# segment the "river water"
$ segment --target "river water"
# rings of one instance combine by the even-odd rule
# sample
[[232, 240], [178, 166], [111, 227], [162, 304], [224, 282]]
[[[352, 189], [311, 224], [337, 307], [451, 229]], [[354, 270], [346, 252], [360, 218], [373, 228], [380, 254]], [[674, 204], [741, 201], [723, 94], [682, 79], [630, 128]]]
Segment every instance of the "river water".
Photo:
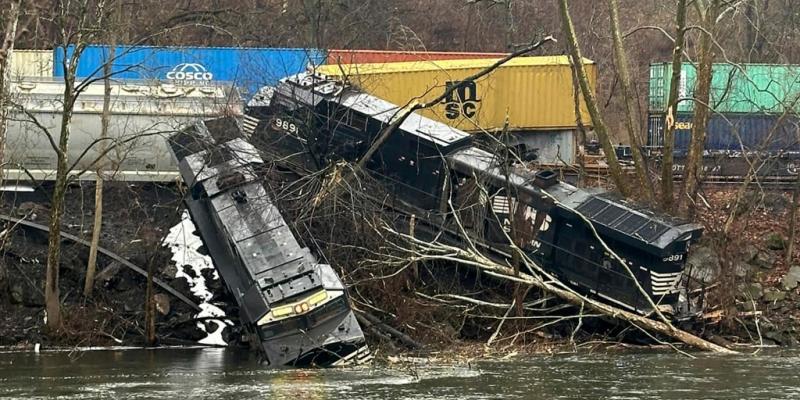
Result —
[[220, 349], [159, 349], [155, 350], [102, 350], [75, 352], [0, 352], [0, 398], [119, 399], [371, 399], [382, 400], [405, 399], [433, 399], [437, 400], [502, 398], [507, 399], [771, 399], [800, 398], [800, 354], [771, 351], [753, 355], [719, 356], [700, 354], [694, 360], [674, 353], [606, 353], [516, 357], [512, 359], [450, 364], [420, 361], [410, 363], [328, 370], [270, 370], [262, 368], [249, 353]]

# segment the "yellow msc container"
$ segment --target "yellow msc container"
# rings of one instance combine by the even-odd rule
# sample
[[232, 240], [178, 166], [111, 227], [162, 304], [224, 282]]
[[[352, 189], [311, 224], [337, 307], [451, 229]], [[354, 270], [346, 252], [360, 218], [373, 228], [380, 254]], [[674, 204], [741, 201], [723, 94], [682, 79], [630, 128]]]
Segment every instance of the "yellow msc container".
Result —
[[[576, 121], [572, 70], [567, 56], [532, 56], [512, 59], [491, 73], [458, 90], [439, 104], [420, 113], [424, 115], [463, 130], [472, 132], [484, 130], [493, 131], [502, 129], [507, 116], [510, 130], [551, 130], [574, 129], [577, 125]], [[498, 59], [422, 61], [372, 64], [324, 65], [317, 68], [319, 73], [340, 78], [346, 76], [349, 81], [366, 92], [402, 106], [415, 101], [426, 102], [440, 96], [448, 86], [453, 85], [493, 65]], [[584, 59], [592, 90], [595, 90], [597, 75], [596, 65], [592, 60]], [[585, 126], [591, 126], [591, 119], [581, 96], [581, 119]]]
[[11, 53], [10, 64], [10, 71], [12, 79], [16, 80], [22, 77], [53, 77], [53, 50], [18, 50], [14, 49]]

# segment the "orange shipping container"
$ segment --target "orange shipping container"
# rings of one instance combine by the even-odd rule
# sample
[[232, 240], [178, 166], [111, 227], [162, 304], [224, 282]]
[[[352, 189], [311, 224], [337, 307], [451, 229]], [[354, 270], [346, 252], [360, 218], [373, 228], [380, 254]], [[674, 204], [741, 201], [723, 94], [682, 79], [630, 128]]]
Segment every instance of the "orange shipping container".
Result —
[[493, 58], [501, 58], [507, 55], [506, 53], [455, 52], [417, 51], [387, 50], [354, 50], [332, 49], [328, 51], [327, 64], [354, 64], [377, 63], [446, 60], [472, 59]]

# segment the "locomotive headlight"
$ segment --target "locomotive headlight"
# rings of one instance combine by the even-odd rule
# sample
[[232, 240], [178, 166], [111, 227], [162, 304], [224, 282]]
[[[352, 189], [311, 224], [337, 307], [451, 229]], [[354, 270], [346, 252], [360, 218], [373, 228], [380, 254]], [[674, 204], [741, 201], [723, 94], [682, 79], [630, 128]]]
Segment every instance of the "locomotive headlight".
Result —
[[327, 292], [323, 290], [311, 296], [307, 299], [307, 303], [312, 306], [320, 303], [324, 301], [328, 298], [328, 294]]
[[331, 297], [327, 291], [323, 289], [300, 301], [274, 308], [260, 319], [257, 324], [260, 325], [264, 325], [279, 320], [306, 313], [312, 308], [323, 304], [329, 301]]
[[271, 315], [276, 318], [277, 318], [292, 314], [293, 311], [291, 306], [281, 306], [283, 307], [278, 307], [274, 309], [271, 311]]

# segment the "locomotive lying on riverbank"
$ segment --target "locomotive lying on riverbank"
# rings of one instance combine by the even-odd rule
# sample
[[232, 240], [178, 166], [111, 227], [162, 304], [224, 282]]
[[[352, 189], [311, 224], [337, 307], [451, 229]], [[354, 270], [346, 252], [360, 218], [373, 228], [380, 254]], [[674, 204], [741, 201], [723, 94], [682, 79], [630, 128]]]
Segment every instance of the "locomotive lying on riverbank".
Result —
[[253, 146], [241, 138], [226, 141], [213, 139], [208, 130], [223, 134], [237, 124], [233, 119], [225, 118], [196, 123], [169, 138], [169, 145], [179, 165], [180, 173], [189, 190], [185, 203], [214, 264], [240, 308], [241, 318], [252, 339], [256, 340], [269, 366], [334, 366], [366, 362], [371, 357], [361, 329], [350, 306], [345, 287], [331, 266], [319, 262], [309, 250], [299, 244], [256, 174], [256, 168], [263, 163]]
[[[502, 258], [510, 259], [510, 240], [546, 270], [583, 292], [617, 305], [645, 314], [652, 311], [652, 303], [677, 312], [681, 291], [681, 281], [689, 245], [701, 236], [701, 227], [641, 208], [604, 192], [584, 190], [558, 181], [551, 170], [530, 171], [493, 152], [475, 146], [468, 134], [412, 112], [365, 163], [366, 170], [382, 184], [388, 198], [380, 200], [392, 209], [422, 219], [431, 232], [431, 239], [449, 236], [466, 244], [466, 239], [483, 246]], [[404, 111], [397, 106], [317, 74], [302, 74], [282, 80], [272, 91], [263, 91], [265, 97], [254, 101], [247, 111], [250, 128], [247, 133], [258, 148], [298, 171], [318, 170], [339, 160], [355, 162], [362, 158], [376, 139]], [[458, 234], [462, 226], [470, 238]]]

